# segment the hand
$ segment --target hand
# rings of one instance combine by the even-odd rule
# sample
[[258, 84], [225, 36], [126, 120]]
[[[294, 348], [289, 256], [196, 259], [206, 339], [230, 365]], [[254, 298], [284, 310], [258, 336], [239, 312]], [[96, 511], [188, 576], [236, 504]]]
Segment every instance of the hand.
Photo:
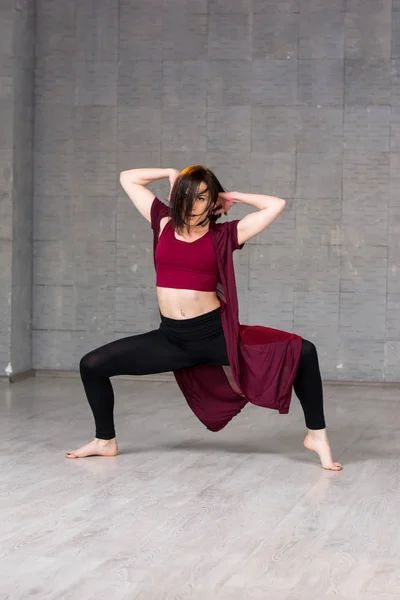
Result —
[[237, 198], [238, 192], [222, 192], [219, 193], [216, 206], [213, 212], [216, 216], [223, 213], [227, 214], [230, 209], [234, 203], [241, 202]]
[[170, 173], [168, 177], [170, 184], [170, 189], [168, 199], [168, 201], [170, 201], [171, 193], [174, 183], [180, 172], [177, 170], [172, 168], [168, 171], [170, 171]]

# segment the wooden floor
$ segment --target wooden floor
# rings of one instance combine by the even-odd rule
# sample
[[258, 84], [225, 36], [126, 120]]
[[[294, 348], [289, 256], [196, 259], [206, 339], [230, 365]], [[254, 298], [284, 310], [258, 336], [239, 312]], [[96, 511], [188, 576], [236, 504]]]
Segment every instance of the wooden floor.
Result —
[[0, 386], [1, 471], [0, 506], [0, 599], [109, 600], [244, 600], [398, 600], [400, 596], [400, 389], [375, 386], [325, 386], [326, 416], [335, 458], [345, 465], [341, 473], [323, 471], [316, 456], [301, 447], [305, 430], [299, 401], [294, 396], [290, 416], [250, 406], [219, 434], [209, 433], [192, 415], [175, 383], [114, 379], [116, 395], [116, 425], [121, 454], [114, 458], [64, 459], [64, 452], [94, 438], [92, 419], [79, 378], [38, 378]]

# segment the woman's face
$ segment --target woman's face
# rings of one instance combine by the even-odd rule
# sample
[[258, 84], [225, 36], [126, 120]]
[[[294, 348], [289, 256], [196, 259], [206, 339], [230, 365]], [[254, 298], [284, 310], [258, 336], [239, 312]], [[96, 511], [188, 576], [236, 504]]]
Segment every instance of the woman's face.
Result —
[[207, 210], [208, 203], [209, 199], [209, 192], [205, 190], [207, 187], [203, 181], [198, 187], [197, 194], [195, 200], [193, 204], [193, 210], [192, 214], [190, 218], [190, 226], [196, 226], [196, 224], [201, 222], [205, 217]]

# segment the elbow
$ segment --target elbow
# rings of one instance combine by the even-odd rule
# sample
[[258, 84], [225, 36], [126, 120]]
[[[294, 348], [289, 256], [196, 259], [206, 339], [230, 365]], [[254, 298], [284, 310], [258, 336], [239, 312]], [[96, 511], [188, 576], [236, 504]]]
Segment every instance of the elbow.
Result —
[[276, 212], [277, 216], [278, 216], [284, 212], [286, 205], [286, 201], [283, 199], [278, 199], [280, 200], [277, 204], [276, 208]]
[[269, 203], [265, 208], [268, 210], [276, 212], [278, 215], [282, 212], [283, 212], [286, 206], [286, 201], [283, 199], [276, 197], [275, 197], [273, 202]]
[[263, 208], [276, 211], [281, 212], [285, 209], [286, 205], [286, 201], [282, 198], [275, 196], [266, 196], [266, 199], [265, 206], [261, 207]]
[[133, 182], [132, 177], [129, 171], [128, 170], [126, 171], [121, 171], [119, 177], [119, 181], [122, 186], [125, 184], [132, 182]]

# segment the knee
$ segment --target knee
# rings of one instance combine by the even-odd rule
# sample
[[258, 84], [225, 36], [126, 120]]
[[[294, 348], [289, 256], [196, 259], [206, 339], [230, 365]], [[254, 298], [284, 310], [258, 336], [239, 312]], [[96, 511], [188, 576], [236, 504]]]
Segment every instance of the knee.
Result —
[[92, 351], [82, 357], [79, 364], [79, 367], [81, 374], [84, 373], [92, 372], [97, 369], [99, 368], [99, 361], [97, 357], [95, 352]]

